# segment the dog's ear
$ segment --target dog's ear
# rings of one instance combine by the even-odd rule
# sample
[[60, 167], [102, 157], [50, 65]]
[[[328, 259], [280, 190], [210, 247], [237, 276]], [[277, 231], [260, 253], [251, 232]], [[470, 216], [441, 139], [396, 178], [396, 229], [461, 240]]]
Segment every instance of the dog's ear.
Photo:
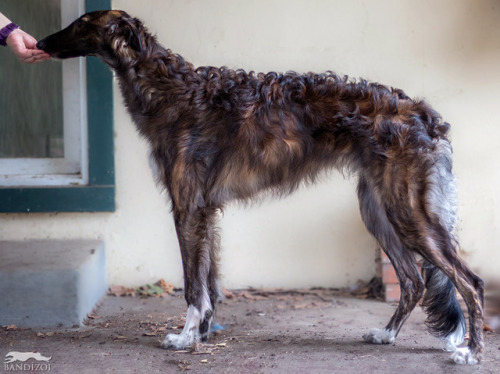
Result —
[[141, 36], [138, 27], [135, 25], [129, 24], [128, 37], [128, 44], [129, 46], [140, 54], [141, 53], [143, 49]]
[[108, 26], [107, 30], [108, 34], [114, 37], [122, 37], [126, 42], [129, 47], [140, 54], [143, 49], [142, 41], [140, 31], [140, 26], [132, 19], [121, 19]]

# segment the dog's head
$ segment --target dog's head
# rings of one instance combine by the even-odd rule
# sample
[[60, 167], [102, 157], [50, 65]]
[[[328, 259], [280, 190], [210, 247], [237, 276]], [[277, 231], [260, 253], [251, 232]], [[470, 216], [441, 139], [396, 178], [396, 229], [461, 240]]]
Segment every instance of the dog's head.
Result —
[[76, 20], [64, 29], [56, 33], [50, 35], [41, 40], [37, 44], [37, 48], [43, 50], [48, 53], [53, 57], [63, 59], [75, 57], [92, 55], [101, 57], [106, 60], [118, 56], [130, 56], [141, 52], [142, 48], [141, 36], [140, 31], [142, 28], [140, 21], [135, 18], [130, 17], [126, 12], [117, 10], [112, 10], [108, 11], [96, 11], [85, 14]]

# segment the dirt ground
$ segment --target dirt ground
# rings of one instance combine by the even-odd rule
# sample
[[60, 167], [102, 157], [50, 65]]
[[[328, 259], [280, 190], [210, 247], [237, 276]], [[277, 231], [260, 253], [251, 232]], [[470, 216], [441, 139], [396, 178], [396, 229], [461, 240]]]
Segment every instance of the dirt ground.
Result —
[[[90, 317], [85, 327], [74, 329], [20, 329], [13, 326], [0, 327], [0, 358], [4, 359], [9, 351], [38, 351], [43, 356], [52, 358], [38, 367], [30, 367], [31, 372], [49, 371], [55, 373], [174, 373], [186, 371], [192, 373], [416, 373], [500, 373], [500, 334], [491, 331], [485, 333], [486, 347], [484, 361], [478, 366], [457, 366], [449, 360], [450, 354], [443, 351], [441, 343], [425, 331], [423, 310], [417, 308], [403, 328], [394, 344], [382, 346], [364, 343], [361, 336], [370, 328], [384, 326], [396, 306], [384, 302], [343, 296], [334, 291], [325, 290], [251, 291], [233, 291], [234, 297], [223, 301], [217, 312], [217, 320], [225, 329], [212, 336], [208, 343], [198, 345], [195, 350], [177, 351], [161, 349], [159, 344], [167, 333], [180, 332], [184, 323], [185, 303], [180, 292], [165, 296], [147, 298], [106, 296], [100, 305]], [[2, 362], [0, 372], [12, 372], [15, 368]], [[31, 359], [26, 364], [41, 363]]]

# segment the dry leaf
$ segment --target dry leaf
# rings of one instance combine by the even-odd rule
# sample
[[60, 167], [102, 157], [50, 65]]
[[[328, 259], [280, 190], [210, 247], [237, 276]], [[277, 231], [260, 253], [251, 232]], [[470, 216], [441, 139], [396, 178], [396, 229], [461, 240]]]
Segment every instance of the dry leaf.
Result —
[[300, 304], [292, 305], [293, 309], [299, 310], [300, 309], [304, 309], [310, 307], [310, 303], [304, 303]]
[[178, 366], [181, 370], [182, 371], [190, 370], [191, 366], [192, 365], [190, 365], [186, 362], [180, 362], [179, 361]]
[[225, 297], [225, 298], [229, 299], [233, 299], [235, 296], [236, 295], [232, 292], [227, 290], [228, 289], [223, 288], [222, 292]]
[[165, 292], [161, 286], [154, 284], [155, 285], [150, 284], [146, 284], [146, 285], [136, 288], [136, 291], [140, 297], [158, 297], [165, 293]]
[[242, 292], [238, 294], [238, 297], [242, 297], [242, 298], [250, 300], [254, 300], [254, 298], [250, 293], [245, 291], [246, 292]]
[[165, 281], [164, 279], [160, 279], [155, 285], [160, 286], [166, 293], [173, 294], [174, 292], [174, 285]]
[[117, 296], [135, 296], [135, 290], [132, 288], [127, 288], [123, 286], [119, 286], [113, 285], [109, 287], [109, 293], [107, 294], [119, 297]]

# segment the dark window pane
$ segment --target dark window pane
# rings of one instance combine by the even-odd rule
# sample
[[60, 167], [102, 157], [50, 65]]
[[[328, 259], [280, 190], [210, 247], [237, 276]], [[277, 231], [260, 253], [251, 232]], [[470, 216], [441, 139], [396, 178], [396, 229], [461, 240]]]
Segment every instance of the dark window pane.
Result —
[[[13, 54], [4, 47], [0, 47], [0, 158], [55, 158], [64, 156], [63, 125], [62, 72], [61, 64], [51, 61], [31, 65], [19, 62]], [[61, 26], [61, 11], [60, 0], [1, 0], [0, 5], [0, 11], [27, 32], [38, 39], [59, 30]]]

